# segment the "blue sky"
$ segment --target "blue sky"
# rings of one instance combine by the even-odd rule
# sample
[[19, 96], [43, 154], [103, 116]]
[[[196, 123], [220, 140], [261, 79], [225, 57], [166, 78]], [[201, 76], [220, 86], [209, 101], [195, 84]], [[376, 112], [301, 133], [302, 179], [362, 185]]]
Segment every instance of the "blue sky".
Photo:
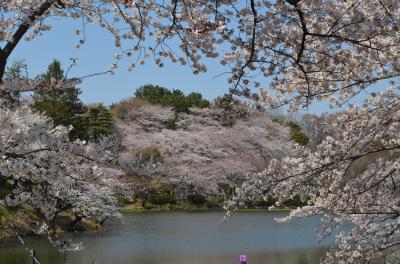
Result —
[[[82, 91], [81, 99], [86, 103], [102, 102], [108, 104], [133, 96], [135, 89], [144, 84], [150, 83], [164, 86], [173, 89], [180, 89], [187, 93], [194, 91], [201, 92], [206, 98], [211, 99], [223, 94], [228, 90], [229, 86], [226, 82], [226, 76], [213, 78], [226, 70], [217, 60], [208, 62], [209, 69], [206, 74], [193, 75], [189, 67], [171, 63], [166, 63], [165, 67], [159, 68], [149, 59], [146, 64], [135, 67], [130, 73], [127, 69], [127, 58], [121, 62], [121, 67], [115, 71], [114, 75], [110, 74], [88, 78], [79, 86]], [[75, 49], [75, 45], [80, 39], [74, 32], [73, 22], [62, 19], [53, 20], [53, 29], [32, 42], [21, 42], [14, 51], [9, 61], [16, 59], [24, 59], [28, 66], [29, 77], [33, 77], [46, 71], [48, 65], [56, 57], [65, 68], [70, 64], [70, 58], [78, 58], [78, 65], [71, 70], [69, 76], [83, 76], [108, 70], [111, 63], [115, 61], [113, 57], [116, 51], [113, 39], [109, 33], [94, 24], [86, 27], [86, 43], [79, 49]]]
[[[219, 64], [218, 60], [207, 60], [208, 72], [204, 74], [194, 75], [189, 67], [166, 62], [164, 68], [159, 68], [149, 58], [145, 65], [137, 66], [131, 73], [127, 69], [127, 64], [131, 62], [124, 58], [121, 63], [120, 68], [116, 70], [114, 75], [109, 74], [88, 78], [78, 87], [82, 90], [81, 99], [84, 103], [100, 103], [110, 104], [132, 96], [136, 88], [148, 83], [160, 85], [172, 89], [180, 89], [186, 93], [194, 91], [202, 93], [207, 99], [211, 100], [217, 96], [222, 95], [228, 91], [229, 85], [226, 81], [226, 76], [215, 77], [228, 69]], [[14, 51], [9, 60], [24, 59], [28, 65], [29, 76], [33, 77], [46, 71], [48, 65], [55, 58], [61, 61], [62, 65], [66, 68], [70, 63], [70, 58], [78, 58], [78, 65], [72, 69], [69, 76], [84, 76], [108, 70], [110, 65], [114, 62], [113, 56], [117, 50], [114, 46], [114, 41], [110, 33], [95, 25], [86, 25], [86, 43], [79, 49], [74, 48], [80, 39], [74, 32], [74, 28], [81, 28], [71, 20], [56, 18], [50, 21], [54, 28], [32, 42], [21, 42]], [[320, 113], [331, 111], [326, 102], [313, 104], [307, 112]]]

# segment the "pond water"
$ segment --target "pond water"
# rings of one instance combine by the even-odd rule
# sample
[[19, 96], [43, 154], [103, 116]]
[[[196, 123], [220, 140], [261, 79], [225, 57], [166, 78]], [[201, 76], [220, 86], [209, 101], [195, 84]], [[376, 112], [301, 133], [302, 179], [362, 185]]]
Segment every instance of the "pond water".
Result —
[[[54, 248], [44, 239], [26, 239], [26, 246], [35, 249], [39, 260], [41, 264], [76, 264], [80, 263], [97, 264], [173, 264], [229, 264], [238, 263], [237, 256], [244, 253], [249, 256], [248, 264], [316, 264], [325, 254], [328, 241], [321, 244], [316, 243], [316, 229], [320, 224], [319, 218], [311, 218], [284, 224], [275, 222], [273, 218], [284, 216], [288, 213], [274, 212], [240, 213], [227, 222], [219, 223], [225, 212], [189, 213], [176, 212], [172, 213], [155, 213], [125, 214], [123, 220], [114, 220], [106, 225], [106, 231], [95, 233], [75, 233], [66, 235], [76, 241], [84, 241], [85, 249], [79, 252], [69, 252], [65, 255]], [[0, 264], [21, 264], [30, 263], [28, 255], [23, 246], [17, 241], [0, 242]]]

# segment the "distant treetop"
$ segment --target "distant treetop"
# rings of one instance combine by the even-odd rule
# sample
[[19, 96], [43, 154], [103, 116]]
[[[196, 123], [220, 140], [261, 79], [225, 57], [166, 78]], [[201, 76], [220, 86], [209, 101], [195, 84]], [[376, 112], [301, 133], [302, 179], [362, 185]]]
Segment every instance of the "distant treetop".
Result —
[[163, 106], [172, 106], [177, 113], [182, 112], [189, 113], [189, 108], [193, 107], [202, 108], [208, 107], [210, 104], [208, 100], [204, 99], [200, 93], [193, 92], [186, 96], [184, 94], [181, 90], [177, 89], [170, 90], [166, 88], [156, 85], [147, 84], [138, 88], [135, 92], [135, 97], [140, 99], [145, 100], [153, 104], [159, 104]]

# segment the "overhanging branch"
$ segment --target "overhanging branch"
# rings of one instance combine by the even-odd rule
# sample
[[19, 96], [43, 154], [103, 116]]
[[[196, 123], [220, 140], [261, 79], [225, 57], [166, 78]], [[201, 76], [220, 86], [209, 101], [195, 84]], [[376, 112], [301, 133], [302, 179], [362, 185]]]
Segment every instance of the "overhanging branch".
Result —
[[10, 40], [8, 40], [4, 48], [0, 49], [0, 84], [3, 78], [6, 63], [8, 58], [19, 42], [25, 34], [31, 27], [34, 22], [40, 17], [52, 6], [54, 2], [59, 2], [61, 1], [48, 0], [43, 3], [27, 17], [24, 21], [18, 28], [13, 35]]

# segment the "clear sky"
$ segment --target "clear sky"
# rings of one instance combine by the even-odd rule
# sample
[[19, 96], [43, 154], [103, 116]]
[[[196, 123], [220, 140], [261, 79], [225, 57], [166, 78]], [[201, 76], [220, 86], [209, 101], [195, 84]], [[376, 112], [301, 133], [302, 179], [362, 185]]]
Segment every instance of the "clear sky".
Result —
[[[204, 74], [194, 75], [188, 66], [183, 66], [166, 62], [164, 68], [160, 68], [153, 63], [151, 59], [147, 60], [146, 64], [138, 66], [129, 72], [127, 68], [128, 60], [124, 59], [121, 63], [121, 67], [115, 71], [114, 75], [109, 74], [85, 79], [78, 87], [82, 90], [81, 99], [84, 103], [95, 103], [102, 102], [108, 105], [132, 96], [136, 88], [148, 83], [160, 85], [172, 89], [179, 89], [187, 93], [194, 91], [202, 93], [207, 99], [211, 100], [217, 96], [222, 95], [228, 91], [229, 86], [226, 81], [226, 76], [215, 77], [228, 70], [219, 64], [219, 60], [207, 60], [208, 72]], [[53, 25], [53, 29], [32, 42], [21, 42], [11, 56], [10, 61], [17, 59], [24, 59], [28, 65], [29, 76], [33, 77], [46, 71], [48, 65], [55, 58], [60, 61], [65, 68], [70, 64], [70, 58], [78, 58], [78, 65], [71, 71], [69, 76], [83, 76], [108, 70], [110, 65], [114, 60], [113, 56], [117, 50], [114, 46], [112, 35], [95, 24], [86, 26], [86, 42], [80, 49], [74, 48], [80, 39], [74, 32], [74, 28], [79, 28], [79, 24], [75, 24], [70, 20], [58, 18], [50, 21]], [[326, 103], [315, 103], [308, 112], [319, 113], [331, 111]]]
[[[186, 93], [193, 91], [201, 92], [207, 99], [212, 99], [227, 92], [229, 86], [226, 82], [226, 76], [215, 78], [213, 77], [227, 70], [217, 60], [208, 62], [209, 69], [206, 74], [194, 75], [188, 66], [182, 66], [178, 64], [166, 63], [165, 67], [160, 68], [153, 63], [151, 59], [147, 60], [145, 65], [138, 65], [130, 73], [127, 69], [127, 58], [121, 62], [121, 67], [115, 71], [114, 75], [109, 74], [85, 79], [79, 87], [82, 91], [81, 99], [86, 103], [102, 102], [108, 104], [132, 96], [136, 88], [146, 83], [157, 84], [172, 89], [180, 89]], [[80, 40], [74, 32], [74, 27], [70, 20], [61, 19], [53, 20], [53, 29], [35, 40], [30, 42], [23, 41], [17, 47], [10, 58], [10, 62], [15, 59], [24, 59], [28, 65], [29, 76], [33, 77], [46, 71], [48, 65], [55, 58], [59, 60], [65, 69], [70, 63], [70, 58], [78, 58], [78, 65], [71, 70], [69, 76], [83, 76], [108, 70], [111, 63], [115, 61], [113, 56], [116, 52], [112, 35], [96, 25], [89, 25], [86, 29], [86, 43], [79, 49], [75, 48], [75, 44]]]

